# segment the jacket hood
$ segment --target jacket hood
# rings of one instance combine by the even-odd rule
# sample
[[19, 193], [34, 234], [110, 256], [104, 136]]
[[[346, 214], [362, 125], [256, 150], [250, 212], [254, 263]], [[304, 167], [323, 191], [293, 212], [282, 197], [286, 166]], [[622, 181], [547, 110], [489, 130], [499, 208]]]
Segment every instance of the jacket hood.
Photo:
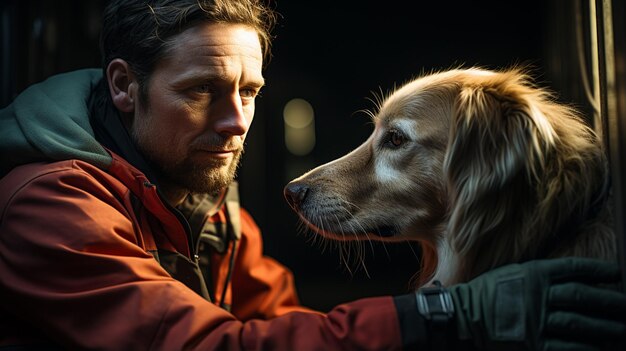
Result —
[[[126, 161], [142, 172], [153, 185], [159, 185], [153, 168], [138, 150], [122, 123], [118, 112], [115, 108], [98, 97], [102, 96], [104, 88], [101, 69], [84, 69], [53, 76], [42, 82], [29, 87], [16, 98], [13, 103], [0, 111], [0, 179], [18, 165], [36, 162], [49, 162], [76, 159], [86, 162], [106, 171], [110, 169], [113, 159], [109, 151], [119, 155]], [[182, 206], [194, 212], [199, 205], [206, 212], [211, 208], [220, 209], [227, 188], [218, 195], [203, 194]], [[194, 229], [201, 230], [203, 226], [199, 225]], [[234, 213], [239, 211], [229, 210]]]
[[71, 159], [79, 159], [106, 170], [112, 162], [111, 156], [96, 139], [89, 119], [89, 100], [92, 91], [102, 79], [101, 69], [84, 69], [53, 76], [42, 82], [31, 86], [25, 90], [8, 106], [0, 111], [0, 177], [18, 165], [41, 161], [55, 161]]

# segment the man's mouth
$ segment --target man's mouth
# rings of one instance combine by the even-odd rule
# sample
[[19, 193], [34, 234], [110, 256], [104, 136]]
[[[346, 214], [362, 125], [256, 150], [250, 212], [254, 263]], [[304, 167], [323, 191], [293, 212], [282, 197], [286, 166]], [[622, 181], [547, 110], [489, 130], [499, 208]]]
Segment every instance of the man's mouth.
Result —
[[237, 149], [199, 149], [201, 150], [197, 150], [202, 154], [205, 154], [211, 157], [220, 158], [229, 158], [239, 152], [239, 150]]

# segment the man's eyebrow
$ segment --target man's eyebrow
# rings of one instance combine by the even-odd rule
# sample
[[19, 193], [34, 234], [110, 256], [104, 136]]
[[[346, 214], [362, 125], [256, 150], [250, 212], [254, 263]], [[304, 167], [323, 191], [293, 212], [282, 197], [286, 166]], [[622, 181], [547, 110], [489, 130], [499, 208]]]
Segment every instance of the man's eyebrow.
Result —
[[265, 86], [266, 82], [264, 78], [260, 78], [262, 79], [255, 79], [244, 85], [253, 86], [260, 89], [261, 88]]
[[[232, 78], [227, 75], [222, 74], [215, 72], [186, 72], [178, 75], [172, 82], [173, 85], [186, 85], [190, 83], [207, 83], [223, 81], [228, 81]], [[266, 82], [263, 77], [255, 78], [244, 79], [242, 86], [254, 87], [259, 89], [265, 86]]]

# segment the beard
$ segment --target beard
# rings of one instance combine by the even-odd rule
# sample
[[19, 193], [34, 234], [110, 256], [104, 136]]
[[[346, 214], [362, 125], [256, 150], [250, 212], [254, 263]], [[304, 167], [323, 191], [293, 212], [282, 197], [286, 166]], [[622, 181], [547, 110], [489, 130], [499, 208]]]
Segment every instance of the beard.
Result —
[[232, 155], [234, 156], [229, 160], [216, 159], [200, 163], [194, 161], [190, 158], [185, 158], [180, 161], [169, 164], [165, 163], [157, 163], [151, 160], [148, 162], [153, 163], [162, 182], [184, 189], [191, 193], [207, 193], [213, 195], [217, 194], [227, 187], [234, 181], [242, 153], [241, 149]]
[[[192, 193], [206, 193], [214, 195], [219, 193], [233, 182], [243, 153], [243, 145], [238, 145], [231, 159], [210, 158], [194, 159], [193, 150], [189, 153], [182, 155], [178, 155], [171, 149], [167, 148], [167, 144], [156, 138], [144, 138], [140, 135], [133, 133], [133, 141], [150, 166], [156, 177], [160, 186], [165, 187], [182, 189]], [[232, 150], [234, 142], [226, 140], [218, 136], [203, 144], [203, 149], [214, 150], [227, 148]]]

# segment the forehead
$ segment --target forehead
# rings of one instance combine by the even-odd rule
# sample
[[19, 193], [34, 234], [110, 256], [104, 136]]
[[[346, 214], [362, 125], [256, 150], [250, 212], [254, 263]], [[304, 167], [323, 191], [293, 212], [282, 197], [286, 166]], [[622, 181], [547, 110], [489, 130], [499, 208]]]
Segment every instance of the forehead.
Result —
[[435, 136], [447, 135], [453, 107], [461, 77], [457, 75], [439, 74], [415, 79], [396, 90], [383, 102], [379, 112], [375, 117], [377, 136], [383, 135], [390, 127], [399, 129], [410, 139], [417, 141], [429, 139]]
[[257, 31], [252, 27], [240, 24], [214, 23], [201, 23], [186, 30], [168, 40], [164, 57], [158, 65], [163, 66], [174, 66], [182, 71], [195, 70], [205, 70], [222, 71], [218, 74], [233, 74], [229, 71], [242, 71], [248, 75], [256, 75], [260, 78], [263, 62], [263, 58], [260, 40]]

